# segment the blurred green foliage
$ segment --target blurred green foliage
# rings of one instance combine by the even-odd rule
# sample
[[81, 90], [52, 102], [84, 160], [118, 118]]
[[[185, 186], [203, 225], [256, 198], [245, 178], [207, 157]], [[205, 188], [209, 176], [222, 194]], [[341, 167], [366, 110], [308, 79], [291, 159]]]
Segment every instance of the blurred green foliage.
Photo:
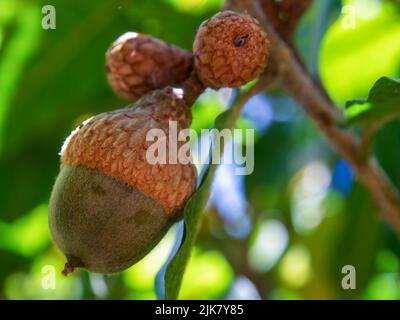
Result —
[[[190, 50], [197, 26], [220, 8], [221, 0], [180, 0], [52, 1], [57, 13], [57, 30], [41, 29], [41, 8], [49, 2], [40, 0], [0, 0], [0, 299], [155, 299], [154, 280], [174, 245], [176, 228], [172, 228], [160, 244], [144, 259], [123, 273], [108, 277], [80, 271], [67, 278], [60, 276], [64, 258], [52, 242], [47, 225], [47, 204], [53, 183], [59, 169], [59, 153], [62, 142], [73, 128], [91, 115], [122, 107], [128, 103], [115, 97], [107, 83], [104, 72], [104, 54], [110, 43], [128, 30], [148, 33]], [[255, 159], [255, 172], [240, 182], [249, 230], [240, 236], [230, 233], [222, 211], [215, 198], [207, 207], [196, 244], [183, 279], [180, 298], [214, 299], [219, 298], [314, 299], [400, 299], [400, 245], [392, 230], [379, 219], [369, 194], [351, 176], [314, 126], [289, 100], [278, 93], [265, 99], [266, 103], [253, 107], [272, 110], [268, 125], [256, 132]], [[321, 40], [315, 33], [322, 21], [330, 21], [338, 13], [321, 2], [340, 5], [339, 1], [318, 1], [303, 20], [298, 33], [297, 43], [307, 62], [318, 63], [321, 78], [335, 102], [342, 107], [347, 100], [367, 97], [372, 85], [381, 77], [400, 77], [400, 7], [390, 0], [347, 0], [342, 2], [347, 9], [327, 29]], [[379, 160], [393, 182], [400, 188], [400, 121], [393, 121], [379, 132], [374, 146]], [[207, 91], [195, 105], [193, 127], [198, 131], [212, 126], [215, 119], [227, 106], [226, 93]], [[357, 271], [357, 290], [343, 290], [341, 269], [346, 265], [353, 265]], [[256, 126], [261, 116], [244, 118], [239, 122], [242, 127]], [[245, 229], [245, 223], [240, 219], [238, 229]]]

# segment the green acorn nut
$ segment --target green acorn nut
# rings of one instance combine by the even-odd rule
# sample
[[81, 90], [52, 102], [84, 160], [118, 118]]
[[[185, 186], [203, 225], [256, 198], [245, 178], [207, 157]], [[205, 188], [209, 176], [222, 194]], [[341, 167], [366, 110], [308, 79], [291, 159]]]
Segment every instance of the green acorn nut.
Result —
[[[160, 241], [172, 224], [182, 218], [183, 207], [195, 189], [197, 173], [193, 163], [153, 164], [147, 161], [146, 151], [153, 142], [146, 141], [146, 133], [153, 128], [161, 129], [168, 135], [169, 121], [177, 121], [178, 131], [189, 127], [191, 120], [191, 113], [180, 95], [171, 88], [152, 92], [128, 108], [101, 114], [89, 119], [76, 129], [65, 142], [61, 154], [61, 171], [56, 180], [51, 196], [49, 210], [49, 224], [53, 238], [68, 259], [63, 274], [67, 274], [79, 267], [98, 273], [117, 273], [129, 267], [141, 259]], [[185, 142], [177, 141], [178, 148]]]
[[57, 179], [52, 196], [50, 211], [50, 225], [54, 239], [66, 256], [68, 261], [67, 268], [84, 267], [91, 271], [103, 273], [112, 273], [120, 271], [130, 266], [139, 260], [155, 246], [170, 227], [173, 221], [157, 202], [146, 196], [137, 189], [105, 174], [100, 170], [82, 166], [64, 166]]

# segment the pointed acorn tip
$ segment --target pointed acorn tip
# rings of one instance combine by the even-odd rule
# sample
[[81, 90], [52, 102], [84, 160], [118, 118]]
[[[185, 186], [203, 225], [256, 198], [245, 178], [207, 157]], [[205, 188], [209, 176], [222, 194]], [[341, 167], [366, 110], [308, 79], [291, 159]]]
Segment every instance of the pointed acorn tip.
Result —
[[73, 273], [75, 269], [75, 268], [71, 263], [67, 262], [64, 267], [63, 272], [62, 270], [62, 275], [67, 276], [69, 275], [67, 274]]

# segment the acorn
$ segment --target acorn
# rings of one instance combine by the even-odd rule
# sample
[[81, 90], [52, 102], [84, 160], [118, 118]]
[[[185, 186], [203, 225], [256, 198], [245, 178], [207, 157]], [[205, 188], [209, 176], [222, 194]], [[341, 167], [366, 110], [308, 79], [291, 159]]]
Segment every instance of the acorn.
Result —
[[267, 66], [269, 55], [269, 43], [267, 35], [262, 28], [256, 19], [246, 14], [241, 14], [231, 11], [224, 11], [218, 13], [211, 18], [202, 23], [197, 32], [193, 47], [193, 51], [195, 62], [195, 70], [199, 78], [205, 85], [215, 89], [225, 87], [234, 88], [239, 87], [256, 78], [260, 75]]
[[[61, 152], [61, 170], [52, 191], [49, 208], [49, 224], [53, 238], [68, 260], [62, 273], [66, 275], [78, 267], [100, 273], [117, 273], [129, 267], [141, 259], [160, 241], [172, 224], [182, 218], [184, 206], [195, 189], [197, 174], [195, 167], [192, 163], [156, 163], [149, 161], [148, 151], [154, 143], [146, 138], [151, 129], [160, 129], [166, 134], [166, 149], [171, 148], [168, 137], [169, 131], [169, 121], [176, 121], [178, 131], [189, 127], [191, 122], [191, 112], [181, 90], [168, 88], [151, 92], [127, 108], [97, 115], [84, 122], [66, 139]], [[186, 141], [176, 141], [178, 150]]]
[[181, 86], [190, 75], [193, 68], [193, 57], [191, 53], [151, 36], [144, 34], [132, 32], [128, 32], [118, 38], [107, 51], [106, 56], [106, 70], [109, 83], [117, 95], [128, 100], [136, 100], [152, 90], [163, 88], [166, 86]]

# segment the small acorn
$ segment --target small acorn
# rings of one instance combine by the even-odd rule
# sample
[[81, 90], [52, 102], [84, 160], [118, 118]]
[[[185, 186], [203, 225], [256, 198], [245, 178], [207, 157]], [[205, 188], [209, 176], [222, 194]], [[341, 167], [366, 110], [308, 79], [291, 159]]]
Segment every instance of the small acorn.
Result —
[[201, 24], [196, 35], [193, 47], [193, 51], [195, 62], [195, 69], [199, 78], [205, 85], [215, 89], [226, 87], [232, 88], [239, 87], [254, 79], [260, 75], [267, 66], [269, 55], [269, 42], [266, 34], [256, 19], [248, 15], [238, 13], [231, 11], [224, 11], [218, 13]]
[[[146, 136], [151, 129], [161, 129], [168, 138], [169, 128], [169, 121], [176, 121], [178, 131], [189, 127], [191, 120], [191, 112], [181, 93], [171, 88], [157, 90], [143, 97], [130, 107], [97, 115], [84, 122], [66, 140], [61, 152], [61, 171], [56, 180], [51, 196], [49, 210], [49, 224], [53, 238], [68, 259], [63, 274], [68, 274], [78, 267], [82, 267], [94, 272], [105, 273], [114, 273], [124, 270], [139, 260], [155, 246], [173, 223], [182, 218], [183, 209], [187, 201], [195, 189], [197, 174], [195, 167], [191, 162], [187, 164], [178, 163], [154, 164], [148, 161], [147, 151], [154, 141], [147, 141]], [[177, 148], [186, 142], [177, 140]], [[167, 139], [167, 148], [171, 147]]]
[[193, 68], [193, 57], [191, 53], [158, 39], [145, 34], [132, 32], [128, 32], [117, 39], [108, 50], [106, 54], [106, 70], [109, 83], [117, 95], [128, 100], [136, 100], [152, 90], [160, 89], [166, 86], [181, 86], [189, 76]]

